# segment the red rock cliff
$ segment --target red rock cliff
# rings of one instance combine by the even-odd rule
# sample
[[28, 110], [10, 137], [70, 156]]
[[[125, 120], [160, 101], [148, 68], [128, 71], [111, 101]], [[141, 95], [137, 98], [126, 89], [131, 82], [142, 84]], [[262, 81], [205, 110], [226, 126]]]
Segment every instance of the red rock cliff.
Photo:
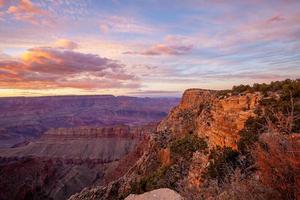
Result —
[[[239, 139], [239, 132], [244, 126], [245, 121], [251, 116], [255, 115], [253, 110], [258, 106], [258, 102], [261, 97], [259, 93], [250, 93], [239, 95], [229, 95], [221, 98], [217, 91], [194, 89], [189, 89], [184, 92], [182, 99], [179, 105], [173, 108], [165, 119], [158, 125], [156, 134], [153, 134], [143, 155], [137, 162], [134, 167], [129, 170], [121, 179], [108, 185], [108, 187], [102, 188], [87, 189], [71, 197], [72, 200], [93, 199], [115, 199], [119, 196], [111, 196], [113, 190], [117, 194], [128, 194], [131, 188], [131, 184], [143, 177], [149, 177], [155, 170], [158, 171], [163, 167], [172, 165], [175, 162], [170, 155], [170, 143], [183, 137], [187, 134], [193, 133], [206, 140], [208, 144], [209, 151], [216, 146], [238, 148], [236, 143]], [[187, 184], [191, 186], [199, 186], [202, 182], [202, 173], [208, 165], [208, 155], [196, 150], [193, 154], [186, 168], [181, 165], [180, 180], [187, 179]]]
[[254, 111], [261, 96], [258, 93], [233, 96], [229, 96], [225, 98], [217, 97], [217, 93], [215, 91], [196, 89], [189, 89], [184, 92], [182, 99], [179, 105], [172, 109], [167, 118], [158, 126], [158, 130], [161, 131], [169, 129], [175, 134], [180, 136], [192, 132], [196, 132], [199, 137], [207, 138], [210, 147], [217, 146], [228, 146], [236, 149], [236, 143], [239, 138], [238, 132], [244, 127], [244, 123], [249, 117], [254, 115]]

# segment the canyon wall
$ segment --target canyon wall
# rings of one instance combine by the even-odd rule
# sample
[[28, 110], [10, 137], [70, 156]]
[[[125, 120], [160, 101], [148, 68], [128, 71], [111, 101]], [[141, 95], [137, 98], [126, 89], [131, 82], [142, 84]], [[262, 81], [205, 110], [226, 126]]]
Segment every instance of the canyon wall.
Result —
[[[179, 105], [174, 108], [166, 118], [166, 119], [162, 121], [158, 127], [158, 131], [162, 132], [168, 130], [172, 132], [173, 137], [182, 137], [187, 134], [194, 133], [200, 137], [205, 139], [210, 149], [217, 147], [229, 147], [233, 149], [237, 149], [237, 143], [239, 139], [239, 131], [244, 128], [245, 121], [250, 117], [255, 116], [254, 110], [258, 105], [259, 100], [263, 97], [258, 93], [248, 93], [236, 95], [227, 94], [226, 96], [219, 96], [217, 92], [213, 91], [197, 89], [189, 89], [184, 92], [182, 99]], [[193, 156], [189, 169], [187, 178], [190, 185], [198, 187], [202, 182], [202, 174], [208, 163], [208, 156], [201, 153], [196, 152]]]
[[153, 122], [158, 122], [165, 117], [170, 109], [178, 103], [179, 99], [175, 98], [142, 98], [121, 96], [103, 95], [93, 96], [64, 96], [42, 97], [18, 97], [0, 98], [0, 148], [5, 147], [10, 147], [26, 140], [30, 140], [38, 137], [43, 133], [52, 128], [68, 128], [86, 126], [92, 127], [115, 125], [119, 124], [134, 125], [138, 125], [147, 124]]
[[129, 171], [120, 179], [111, 183], [106, 187], [96, 187], [92, 189], [84, 189], [82, 192], [72, 196], [70, 200], [95, 199], [110, 199], [123, 198], [133, 192], [140, 192], [146, 188], [148, 184], [152, 184], [153, 189], [162, 186], [174, 187], [180, 190], [180, 184], [186, 184], [192, 186], [199, 186], [202, 182], [202, 173], [208, 165], [208, 154], [201, 151], [193, 152], [191, 160], [176, 160], [176, 155], [172, 157], [172, 152], [175, 144], [180, 145], [184, 144], [182, 138], [191, 135], [195, 135], [199, 138], [202, 138], [208, 145], [208, 151], [218, 146], [236, 148], [239, 137], [238, 133], [244, 126], [245, 121], [250, 117], [255, 115], [254, 111], [261, 97], [260, 93], [248, 93], [237, 95], [221, 95], [216, 91], [196, 89], [190, 89], [185, 91], [181, 100], [180, 104], [172, 109], [169, 114], [159, 125], [155, 134], [152, 135], [143, 155]]
[[184, 135], [193, 132], [195, 132], [199, 137], [206, 138], [210, 147], [219, 146], [223, 147], [226, 146], [237, 148], [236, 143], [239, 139], [238, 133], [244, 126], [245, 121], [250, 117], [255, 115], [254, 110], [262, 96], [258, 93], [250, 93], [238, 95], [229, 95], [226, 97], [218, 97], [217, 92], [213, 91], [197, 89], [189, 89], [184, 92], [182, 99], [179, 105], [174, 108], [169, 114], [160, 124], [157, 131], [171, 130], [174, 135]]
[[93, 127], [67, 128], [51, 129], [44, 134], [41, 138], [13, 148], [4, 148], [0, 150], [0, 199], [55, 199], [62, 200], [86, 187], [94, 185], [101, 185], [114, 180], [122, 176], [136, 161], [140, 157], [143, 150], [143, 144], [149, 139], [150, 135], [156, 129], [156, 123], [143, 126], [136, 126], [132, 127], [123, 125], [100, 127]]

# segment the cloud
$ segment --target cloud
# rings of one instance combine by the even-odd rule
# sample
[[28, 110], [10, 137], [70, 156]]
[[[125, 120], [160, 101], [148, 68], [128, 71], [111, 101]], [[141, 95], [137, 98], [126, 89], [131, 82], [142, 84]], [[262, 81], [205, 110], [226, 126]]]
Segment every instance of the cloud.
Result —
[[161, 55], [182, 55], [190, 53], [192, 51], [193, 47], [192, 45], [174, 45], [160, 44], [156, 44], [149, 48], [144, 51], [132, 51], [124, 52], [124, 54], [137, 54], [150, 56]]
[[0, 0], [0, 7], [3, 7], [6, 3], [6, 1], [4, 0]]
[[284, 19], [281, 15], [277, 15], [275, 16], [274, 16], [268, 19], [267, 22], [271, 23], [278, 22], [284, 20]]
[[11, 3], [11, 0], [0, 0], [0, 8], [6, 6]]
[[78, 48], [79, 45], [76, 43], [72, 41], [65, 39], [60, 39], [55, 42], [55, 47], [62, 49], [67, 49], [72, 50]]
[[101, 32], [103, 33], [107, 33], [110, 29], [109, 25], [107, 24], [101, 24], [100, 27]]
[[3, 60], [11, 59], [11, 56], [8, 56], [10, 55], [3, 53], [0, 49], [0, 61]]
[[15, 19], [23, 21], [25, 21], [33, 23], [33, 24], [44, 23], [44, 17], [48, 16], [49, 14], [49, 12], [45, 10], [44, 10], [37, 6], [29, 0], [20, 0], [18, 4], [9, 6], [7, 10], [7, 13], [13, 15]]
[[35, 48], [30, 49], [24, 53], [19, 61], [14, 61], [10, 60], [6, 61], [0, 61], [0, 88], [17, 89], [33, 89], [56, 88], [79, 88], [83, 89], [124, 88], [135, 88], [139, 87], [137, 79], [134, 75], [130, 74], [125, 71], [125, 66], [117, 62], [117, 61], [91, 54], [86, 54], [77, 52], [46, 47]]
[[131, 17], [113, 16], [102, 16], [100, 21], [100, 25], [99, 27], [101, 32], [104, 33], [110, 32], [121, 33], [130, 33], [147, 34], [152, 33], [156, 30], [155, 29], [146, 25]]
[[179, 35], [167, 35], [166, 37], [165, 35], [163, 42], [160, 42], [148, 47], [142, 46], [139, 47], [139, 50], [135, 50], [123, 52], [123, 54], [135, 54], [148, 56], [152, 56], [173, 55], [183, 55], [190, 54], [194, 48], [193, 41], [188, 37], [183, 36]]
[[205, 77], [207, 78], [216, 78], [224, 80], [225, 79], [241, 79], [258, 80], [273, 80], [284, 79], [288, 77], [285, 75], [281, 75], [269, 73], [261, 73], [249, 72], [247, 73], [237, 73], [233, 74], [215, 75]]
[[137, 90], [139, 91], [129, 92], [128, 94], [136, 96], [147, 97], [156, 97], [154, 96], [161, 97], [180, 97], [182, 93], [181, 91], [171, 91], [155, 90]]

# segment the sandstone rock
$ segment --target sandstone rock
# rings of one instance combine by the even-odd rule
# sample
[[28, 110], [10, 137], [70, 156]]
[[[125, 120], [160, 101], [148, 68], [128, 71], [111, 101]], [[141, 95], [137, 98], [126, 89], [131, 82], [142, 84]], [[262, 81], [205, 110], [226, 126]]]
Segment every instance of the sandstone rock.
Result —
[[166, 149], [161, 149], [159, 153], [160, 161], [161, 162], [163, 166], [169, 166], [171, 164], [171, 160], [170, 149], [168, 148], [164, 148]]
[[[197, 89], [189, 89], [184, 92], [182, 99], [179, 105], [173, 108], [165, 119], [158, 125], [156, 134], [153, 134], [143, 155], [136, 163], [123, 177], [104, 188], [99, 188], [95, 190], [87, 190], [73, 196], [72, 200], [92, 199], [111, 200], [121, 197], [131, 192], [131, 183], [138, 183], [143, 177], [147, 177], [155, 171], [164, 167], [171, 163], [172, 170], [177, 169], [178, 173], [172, 174], [180, 181], [175, 184], [183, 184], [183, 187], [199, 188], [203, 182], [202, 175], [208, 165], [208, 154], [201, 152], [194, 152], [190, 163], [177, 163], [177, 168], [173, 168], [171, 153], [168, 148], [171, 142], [182, 138], [188, 134], [194, 134], [206, 140], [209, 148], [208, 152], [216, 146], [238, 148], [236, 143], [239, 139], [239, 132], [244, 126], [245, 121], [250, 117], [255, 115], [254, 111], [256, 108], [261, 97], [260, 93], [249, 93], [241, 95], [230, 95], [220, 98], [216, 91]], [[96, 194], [101, 194], [95, 198], [91, 198]], [[168, 179], [173, 177], [163, 177]], [[119, 194], [114, 196], [111, 194]]]
[[188, 179], [188, 183], [190, 187], [200, 188], [199, 187], [203, 180], [202, 174], [206, 168], [208, 163], [208, 155], [205, 155], [199, 152], [195, 152], [192, 159], [191, 165], [189, 170]]
[[182, 197], [176, 192], [170, 189], [166, 188], [162, 188], [160, 189], [154, 190], [140, 195], [136, 195], [132, 194], [125, 198], [125, 200], [183, 200], [183, 197]]
[[200, 137], [207, 137], [208, 139], [209, 146], [213, 147], [218, 146], [224, 147], [225, 146], [231, 147], [236, 150], [237, 146], [237, 142], [239, 139], [239, 135], [238, 133], [244, 126], [245, 121], [250, 117], [255, 115], [254, 112], [255, 109], [261, 96], [258, 94], [252, 94], [250, 93], [243, 96], [232, 96], [228, 98], [224, 99], [220, 99], [216, 98], [212, 101], [211, 108], [206, 110], [203, 110], [200, 115], [198, 115], [196, 122], [197, 123], [196, 128], [197, 132]]
[[261, 97], [259, 93], [251, 93], [240, 96], [231, 96], [227, 98], [221, 99], [218, 98], [215, 91], [196, 89], [190, 89], [185, 91], [180, 104], [173, 109], [172, 109], [167, 118], [162, 121], [158, 127], [158, 131], [171, 130], [176, 135], [180, 136], [188, 133], [195, 132], [200, 136], [198, 137], [206, 138], [210, 147], [219, 146], [228, 146], [233, 148], [237, 148], [236, 143], [239, 139], [238, 133], [244, 126], [245, 121], [251, 116], [254, 116], [254, 111]]
[[[158, 131], [170, 130], [175, 137], [181, 137], [186, 134], [193, 133], [197, 134], [200, 138], [205, 138], [208, 144], [210, 149], [218, 146], [223, 147], [227, 146], [236, 149], [239, 138], [239, 132], [244, 126], [245, 121], [250, 117], [255, 115], [254, 111], [257, 106], [261, 96], [259, 93], [249, 93], [242, 95], [235, 95], [224, 98], [218, 98], [215, 91], [196, 89], [189, 89], [184, 92], [182, 99], [179, 105], [172, 109], [167, 118], [162, 121], [158, 127]], [[197, 151], [193, 157], [189, 171], [188, 177], [187, 177], [189, 185], [198, 187], [202, 182], [201, 174], [208, 163], [208, 158], [202, 154], [197, 154]]]

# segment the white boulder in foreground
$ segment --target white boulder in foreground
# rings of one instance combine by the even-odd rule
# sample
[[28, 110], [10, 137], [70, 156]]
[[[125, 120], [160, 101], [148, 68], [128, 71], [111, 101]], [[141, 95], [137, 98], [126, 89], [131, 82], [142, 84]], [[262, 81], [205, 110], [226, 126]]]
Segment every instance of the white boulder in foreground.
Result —
[[183, 200], [183, 197], [182, 197], [176, 192], [170, 189], [166, 188], [162, 188], [160, 189], [159, 189], [148, 192], [138, 195], [132, 194], [125, 198], [125, 200]]

